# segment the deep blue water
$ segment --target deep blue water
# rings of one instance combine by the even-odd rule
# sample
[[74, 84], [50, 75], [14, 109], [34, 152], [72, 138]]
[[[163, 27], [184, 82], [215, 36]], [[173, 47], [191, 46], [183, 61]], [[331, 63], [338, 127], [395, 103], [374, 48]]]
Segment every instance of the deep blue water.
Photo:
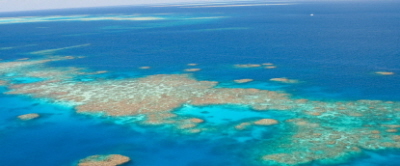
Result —
[[[162, 13], [174, 13], [171, 17], [192, 16], [226, 16], [222, 19], [195, 21], [184, 21], [178, 20], [133, 22], [115, 21], [30, 23], [1, 25], [1, 44], [7, 46], [19, 46], [35, 44], [17, 49], [2, 51], [3, 59], [19, 57], [21, 53], [33, 50], [47, 49], [80, 44], [90, 43], [92, 47], [64, 50], [63, 54], [84, 55], [88, 58], [71, 61], [57, 62], [52, 65], [90, 67], [94, 69], [121, 71], [131, 71], [140, 66], [152, 66], [154, 70], [143, 74], [162, 73], [169, 73], [185, 68], [186, 63], [199, 63], [204, 69], [195, 77], [223, 81], [232, 79], [229, 69], [224, 69], [224, 64], [273, 62], [279, 67], [275, 70], [244, 70], [234, 76], [241, 77], [250, 77], [262, 81], [275, 77], [283, 77], [296, 78], [306, 82], [308, 87], [320, 89], [330, 93], [339, 93], [339, 98], [357, 99], [365, 98], [389, 100], [398, 99], [400, 90], [396, 86], [400, 80], [398, 74], [391, 77], [374, 77], [371, 73], [382, 70], [399, 71], [399, 21], [398, 2], [337, 2], [333, 3], [311, 3], [283, 6], [201, 9], [159, 8], [123, 8], [124, 10], [101, 9], [82, 11], [77, 10], [67, 11], [53, 11], [59, 14], [98, 14], [103, 12], [128, 14], [137, 13], [153, 14]], [[295, 88], [301, 94], [311, 97], [320, 94], [303, 90], [308, 88]], [[51, 12], [29, 14], [43, 15]], [[104, 29], [108, 27], [114, 27], [114, 29]], [[310, 12], [315, 15], [310, 18]], [[143, 29], [130, 29], [139, 27]], [[348, 94], [348, 90], [354, 91]]]
[[[90, 46], [60, 51], [56, 54], [86, 56], [86, 58], [67, 61], [53, 62], [48, 65], [57, 67], [64, 66], [84, 67], [90, 70], [107, 70], [112, 72], [101, 76], [110, 79], [118, 79], [163, 73], [182, 73], [188, 63], [198, 63], [202, 70], [192, 75], [197, 79], [219, 81], [221, 87], [248, 87], [272, 90], [281, 90], [291, 93], [295, 97], [322, 100], [356, 100], [361, 99], [400, 100], [400, 17], [400, 3], [395, 1], [378, 2], [300, 2], [293, 5], [220, 8], [184, 8], [168, 7], [162, 8], [140, 7], [102, 8], [79, 10], [64, 10], [12, 13], [0, 13], [0, 17], [62, 15], [134, 14], [138, 13], [151, 16], [169, 13], [165, 21], [82, 21], [0, 24], [0, 47], [17, 47], [13, 49], [0, 50], [1, 59], [6, 60], [29, 57], [39, 57], [28, 52], [90, 43]], [[211, 140], [199, 139], [183, 136], [177, 142], [175, 137], [152, 128], [145, 132], [128, 125], [116, 125], [114, 120], [75, 114], [73, 108], [23, 96], [0, 95], [0, 165], [70, 165], [89, 155], [107, 153], [123, 153], [131, 157], [133, 161], [126, 165], [244, 165], [239, 150], [247, 145], [233, 146], [235, 140], [228, 137]], [[391, 165], [396, 165], [400, 155], [396, 150], [376, 154], [373, 152], [363, 157], [355, 159], [344, 165]], [[240, 69], [233, 68], [233, 64], [260, 63], [273, 62], [278, 68], [269, 70], [260, 68]], [[16, 116], [32, 112], [41, 113], [43, 116], [33, 121], [22, 122], [17, 120]], [[286, 77], [301, 80], [300, 84], [285, 84], [267, 81], [277, 77]], [[233, 84], [234, 79], [251, 78], [255, 81], [241, 85]], [[372, 74], [376, 71], [390, 71], [398, 73], [389, 77]], [[257, 114], [245, 108], [248, 113], [248, 118], [270, 116]], [[221, 17], [217, 19], [182, 19], [191, 17]], [[150, 70], [138, 70], [139, 66], [152, 66]], [[223, 121], [222, 115], [213, 115], [217, 122]], [[239, 120], [232, 116], [230, 120]], [[208, 108], [217, 110], [222, 108]]]

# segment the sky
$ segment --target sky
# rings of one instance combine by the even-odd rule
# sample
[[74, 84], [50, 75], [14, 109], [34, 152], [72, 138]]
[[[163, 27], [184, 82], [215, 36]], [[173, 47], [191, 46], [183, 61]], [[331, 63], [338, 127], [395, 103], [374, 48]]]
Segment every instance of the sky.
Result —
[[[131, 5], [139, 5], [152, 4], [175, 3], [186, 3], [190, 2], [192, 3], [197, 1], [193, 0], [0, 0], [0, 12], [26, 11], [33, 10], [57, 9], [68, 8], [72, 8], [95, 7], [114, 6]], [[210, 2], [219, 2], [223, 1], [228, 2], [235, 1], [233, 0], [203, 0], [199, 1], [203, 3]]]

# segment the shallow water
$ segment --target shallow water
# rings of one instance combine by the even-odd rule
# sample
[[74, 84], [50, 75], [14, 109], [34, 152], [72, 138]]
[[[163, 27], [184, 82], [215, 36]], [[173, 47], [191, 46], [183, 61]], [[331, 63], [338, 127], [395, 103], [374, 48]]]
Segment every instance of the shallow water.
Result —
[[[400, 101], [399, 48], [400, 24], [397, 20], [400, 15], [398, 2], [323, 2], [317, 3], [297, 3], [292, 5], [213, 8], [186, 8], [172, 7], [156, 8], [148, 7], [102, 8], [83, 10], [66, 10], [0, 14], [3, 17], [35, 16], [35, 19], [47, 19], [47, 16], [62, 15], [57, 21], [15, 23], [11, 22], [0, 24], [0, 55], [3, 62], [18, 62], [22, 58], [30, 58], [27, 62], [54, 56], [85, 56], [80, 58], [50, 62], [16, 70], [1, 69], [0, 79], [10, 82], [0, 92], [5, 93], [11, 85], [39, 82], [47, 79], [25, 76], [29, 71], [38, 69], [45, 71], [54, 69], [70, 72], [59, 77], [66, 83], [84, 84], [105, 81], [125, 80], [159, 74], [189, 74], [191, 78], [207, 81], [219, 81], [215, 88], [253, 88], [288, 93], [291, 99], [306, 99], [325, 102], [351, 102], [362, 99], [392, 101]], [[1, 94], [0, 99], [0, 164], [9, 165], [74, 165], [81, 159], [94, 154], [122, 154], [130, 157], [132, 161], [126, 165], [268, 165], [272, 164], [259, 162], [259, 156], [268, 152], [253, 147], [284, 143], [284, 135], [290, 135], [294, 130], [284, 121], [297, 117], [310, 118], [295, 110], [277, 110], [259, 111], [245, 105], [232, 105], [228, 104], [197, 106], [188, 104], [172, 110], [179, 118], [194, 117], [203, 119], [205, 123], [199, 124], [198, 128], [207, 128], [203, 133], [191, 134], [178, 130], [169, 124], [157, 126], [139, 124], [141, 116], [116, 118], [93, 114], [78, 114], [73, 104], [57, 102], [50, 97], [30, 97], [26, 95]], [[371, 151], [367, 149], [346, 159], [342, 158], [327, 162], [312, 161], [304, 165], [398, 165], [399, 150], [395, 148]], [[271, 118], [279, 121], [279, 125], [267, 126], [256, 126], [240, 131], [234, 129], [235, 125], [262, 118]], [[135, 13], [144, 18], [157, 17], [161, 20], [104, 20], [109, 16], [125, 18]], [[248, 68], [236, 68], [234, 64], [258, 64], [272, 62], [277, 68], [267, 69], [262, 67]], [[18, 120], [16, 116], [28, 113], [39, 113], [42, 117], [29, 121]], [[327, 128], [341, 123], [358, 128], [358, 119], [351, 123], [348, 118], [328, 123]], [[107, 73], [81, 75], [71, 74], [74, 70], [61, 67], [76, 67], [85, 72], [108, 71]], [[270, 81], [271, 77], [297, 79], [299, 83], [292, 84]], [[360, 123], [384, 123], [389, 123], [381, 119], [365, 117]], [[237, 84], [233, 80], [246, 78], [254, 80], [247, 83]], [[390, 71], [396, 74], [387, 76], [374, 74], [378, 71]], [[98, 21], [82, 21], [82, 13]], [[394, 114], [390, 123], [398, 123], [400, 119]], [[190, 68], [201, 68], [196, 72], [184, 72]], [[67, 21], [59, 21], [72, 16], [79, 19]], [[150, 69], [138, 69], [142, 66], [150, 66]], [[198, 63], [189, 67], [187, 63]]]

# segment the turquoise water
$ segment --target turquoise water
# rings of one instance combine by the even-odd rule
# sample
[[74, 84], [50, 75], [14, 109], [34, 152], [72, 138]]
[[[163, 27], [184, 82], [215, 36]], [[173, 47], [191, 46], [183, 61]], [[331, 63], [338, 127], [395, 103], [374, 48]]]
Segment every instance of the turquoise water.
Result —
[[[393, 101], [400, 101], [400, 57], [399, 49], [400, 33], [399, 10], [400, 2], [301, 2], [289, 5], [211, 8], [147, 7], [102, 8], [79, 10], [65, 10], [11, 13], [0, 13], [0, 19], [7, 17], [34, 16], [43, 20], [48, 16], [60, 15], [64, 17], [38, 22], [10, 23], [0, 24], [0, 62], [10, 62], [22, 58], [40, 59], [48, 55], [31, 53], [40, 50], [64, 48], [51, 52], [52, 55], [85, 56], [85, 58], [45, 63], [44, 68], [71, 67], [85, 68], [88, 73], [106, 69], [107, 73], [96, 75], [82, 75], [69, 79], [74, 82], [95, 82], [99, 80], [121, 80], [157, 74], [182, 74], [186, 68], [201, 68], [199, 72], [194, 72], [189, 75], [199, 80], [218, 81], [217, 88], [251, 88], [287, 92], [293, 97], [324, 101], [352, 101], [362, 99]], [[132, 161], [126, 165], [154, 166], [159, 165], [266, 165], [257, 162], [251, 151], [259, 140], [269, 140], [285, 134], [284, 129], [289, 128], [283, 123], [273, 126], [251, 128], [240, 133], [231, 128], [236, 124], [260, 118], [273, 118], [281, 122], [298, 116], [296, 112], [272, 110], [259, 112], [246, 106], [231, 105], [183, 106], [173, 111], [178, 115], [205, 119], [204, 125], [217, 126], [214, 132], [191, 135], [177, 132], [170, 128], [141, 125], [133, 121], [75, 113], [75, 108], [64, 103], [56, 103], [51, 100], [20, 95], [0, 94], [0, 165], [74, 165], [81, 159], [94, 154], [122, 154], [130, 157]], [[399, 149], [377, 151], [363, 151], [362, 155], [332, 165], [398, 165]], [[23, 76], [7, 72], [1, 74], [0, 78], [15, 84], [39, 82], [44, 79]], [[233, 64], [259, 64], [269, 62], [275, 64], [276, 69], [252, 68], [235, 68]], [[104, 19], [110, 15], [117, 17], [156, 17], [162, 19], [133, 21]], [[39, 113], [42, 117], [29, 121], [21, 121], [15, 117], [28, 113]], [[271, 81], [269, 79], [281, 77], [299, 80], [297, 85]], [[385, 76], [373, 74], [377, 71], [392, 71], [395, 75]], [[251, 78], [252, 82], [237, 84], [232, 80]], [[84, 14], [99, 21], [82, 21], [80, 15]], [[91, 44], [83, 47], [66, 48], [82, 44]], [[61, 20], [69, 17], [78, 18], [73, 21]], [[305, 165], [322, 165], [318, 162], [312, 162]], [[187, 66], [188, 63], [197, 63], [197, 66]], [[151, 66], [144, 71], [140, 66]], [[9, 91], [4, 86], [2, 93]]]
[[[134, 162], [126, 165], [154, 165], [173, 164], [182, 165], [195, 164], [199, 165], [212, 164], [217, 165], [224, 164], [233, 165], [237, 164], [232, 161], [224, 160], [235, 156], [235, 154], [225, 152], [222, 147], [230, 142], [225, 142], [221, 144], [216, 141], [198, 140], [189, 137], [181, 136], [178, 141], [172, 141], [176, 138], [167, 133], [159, 131], [149, 128], [149, 132], [144, 129], [138, 129], [133, 126], [126, 125], [118, 125], [111, 119], [101, 119], [89, 116], [75, 114], [73, 109], [53, 104], [24, 97], [8, 96], [2, 95], [0, 99], [2, 103], [9, 103], [1, 108], [4, 111], [1, 117], [1, 153], [0, 162], [4, 165], [43, 165], [71, 165], [75, 163], [80, 159], [95, 154], [122, 153], [129, 156], [136, 156], [131, 158]], [[16, 119], [16, 116], [32, 112], [41, 114], [41, 117], [32, 121], [23, 121]], [[25, 156], [23, 161], [21, 156]]]
[[[179, 109], [176, 113], [176, 114], [183, 115], [189, 115], [197, 117], [204, 119], [208, 122], [212, 123], [221, 124], [228, 123], [232, 121], [240, 121], [245, 119], [258, 118], [276, 118], [280, 120], [285, 120], [285, 118], [279, 116], [283, 116], [282, 113], [272, 112], [274, 111], [264, 112], [258, 112], [252, 111], [247, 108], [243, 108], [235, 106], [222, 105], [217, 105], [215, 106], [198, 107], [190, 106], [185, 106]], [[291, 116], [286, 116], [289, 117]]]

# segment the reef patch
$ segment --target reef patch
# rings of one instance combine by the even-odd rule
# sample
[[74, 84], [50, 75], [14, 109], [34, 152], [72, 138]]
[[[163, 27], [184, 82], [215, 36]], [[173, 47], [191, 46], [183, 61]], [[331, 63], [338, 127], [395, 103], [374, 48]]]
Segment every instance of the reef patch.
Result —
[[31, 113], [29, 114], [20, 115], [19, 114], [18, 119], [23, 120], [30, 120], [35, 119], [39, 117], [40, 117], [40, 115], [36, 113]]
[[124, 164], [130, 161], [130, 159], [129, 157], [117, 154], [111, 154], [109, 155], [96, 155], [90, 156], [79, 161], [78, 166], [116, 166]]
[[377, 74], [380, 75], [393, 75], [396, 73], [392, 72], [383, 71], [374, 72]]
[[[46, 62], [72, 59], [71, 57], [57, 56], [48, 56], [48, 59], [0, 62], [0, 74], [7, 75], [12, 73], [21, 77], [28, 77], [43, 78], [44, 80], [38, 82], [20, 83], [12, 83], [16, 77], [9, 76], [1, 76], [0, 79], [9, 90], [4, 94], [21, 94], [39, 98], [45, 98], [55, 102], [68, 103], [74, 107], [78, 113], [100, 113], [104, 116], [109, 116], [114, 118], [134, 116], [143, 116], [144, 118], [138, 121], [132, 122], [146, 125], [161, 125], [172, 126], [181, 133], [196, 134], [211, 133], [226, 129], [226, 125], [235, 132], [247, 133], [248, 129], [263, 128], [272, 128], [286, 133], [273, 139], [259, 139], [260, 145], [252, 148], [249, 153], [258, 152], [253, 155], [262, 163], [269, 164], [293, 165], [306, 163], [314, 161], [329, 163], [362, 152], [362, 149], [377, 150], [400, 148], [400, 137], [398, 133], [398, 118], [400, 114], [400, 103], [393, 101], [367, 100], [349, 101], [316, 101], [305, 99], [292, 98], [289, 93], [251, 88], [217, 88], [218, 81], [200, 81], [193, 78], [188, 74], [163, 74], [151, 75], [139, 78], [113, 79], [99, 79], [95, 81], [70, 81], [82, 75], [91, 74], [78, 68], [49, 68], [44, 66]], [[227, 104], [245, 106], [254, 111], [289, 111], [296, 115], [296, 119], [282, 120], [277, 120], [273, 117], [251, 118], [241, 121], [222, 123], [210, 123], [204, 118], [194, 116], [189, 117], [175, 113], [174, 110], [185, 105], [199, 106], [222, 105]], [[286, 78], [279, 78], [272, 80], [287, 83], [297, 82]]]

